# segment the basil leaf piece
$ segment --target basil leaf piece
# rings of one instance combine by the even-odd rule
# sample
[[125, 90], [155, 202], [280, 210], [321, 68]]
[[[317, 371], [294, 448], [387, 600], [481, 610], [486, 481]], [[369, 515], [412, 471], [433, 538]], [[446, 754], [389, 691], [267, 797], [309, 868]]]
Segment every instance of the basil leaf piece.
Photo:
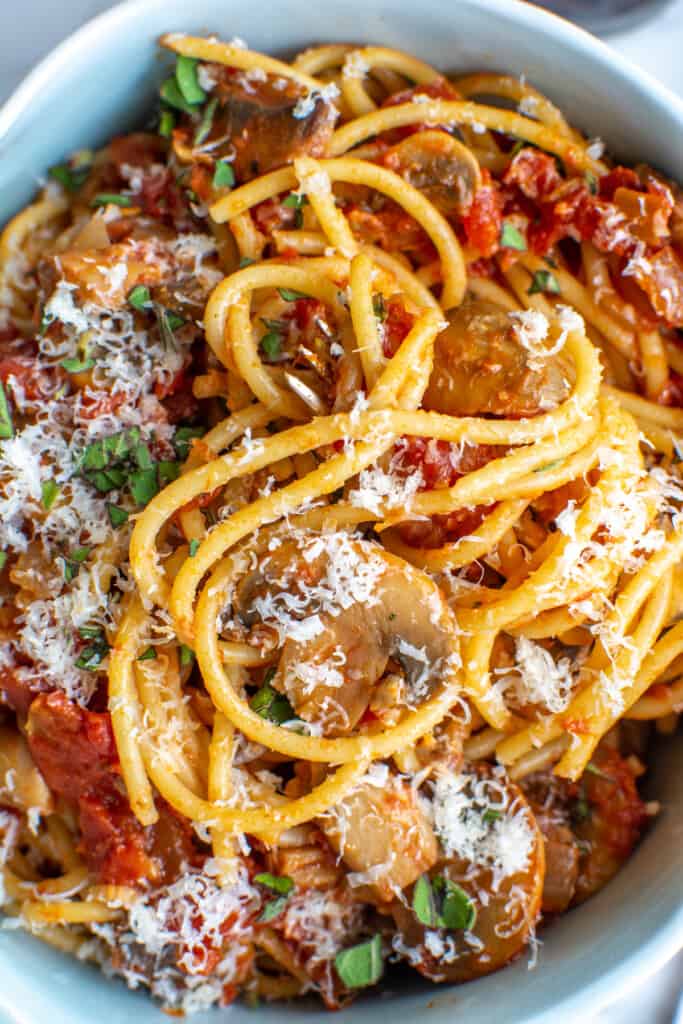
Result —
[[159, 488], [156, 467], [152, 466], [151, 468], [139, 470], [130, 474], [129, 481], [130, 490], [133, 498], [137, 505], [142, 506], [146, 506], [158, 492]]
[[192, 105], [186, 101], [174, 77], [170, 77], [163, 82], [160, 88], [160, 95], [163, 101], [171, 107], [191, 115], [196, 113], [196, 105]]
[[585, 171], [585, 179], [591, 195], [597, 195], [598, 191], [598, 178], [594, 173], [590, 171]]
[[527, 246], [526, 241], [523, 234], [511, 222], [504, 222], [502, 226], [500, 241], [501, 246], [519, 251], [527, 251]]
[[476, 920], [476, 908], [472, 900], [462, 888], [447, 878], [440, 876], [433, 881], [434, 888], [441, 898], [441, 906], [438, 915], [438, 926], [451, 930], [471, 930]]
[[175, 126], [175, 116], [171, 110], [162, 110], [159, 119], [158, 134], [164, 138], [170, 139]]
[[189, 557], [194, 557], [199, 549], [200, 543], [199, 539], [193, 538], [195, 539], [190, 540], [189, 547]]
[[529, 295], [540, 293], [546, 293], [559, 294], [561, 290], [559, 282], [554, 274], [550, 271], [541, 269], [535, 272], [533, 276], [532, 282], [528, 290]]
[[265, 923], [272, 920], [281, 914], [285, 907], [288, 901], [288, 896], [279, 896], [268, 901], [265, 905], [257, 921]]
[[140, 662], [156, 659], [157, 655], [155, 648], [150, 646], [136, 659]]
[[0, 381], [0, 440], [7, 439], [11, 439], [14, 435], [13, 421], [11, 415], [9, 403], [4, 386], [2, 381]]
[[202, 103], [206, 100], [206, 93], [199, 83], [197, 72], [198, 59], [182, 55], [177, 57], [175, 72], [175, 78], [182, 97], [189, 104], [194, 105]]
[[500, 820], [503, 816], [501, 811], [494, 808], [488, 807], [484, 812], [482, 817], [485, 823], [490, 824]]
[[75, 192], [83, 185], [89, 174], [92, 164], [92, 151], [85, 150], [73, 155], [72, 160], [53, 166], [48, 169], [49, 176], [60, 184], [69, 192]]
[[199, 146], [206, 141], [210, 134], [213, 125], [213, 121], [218, 103], [218, 99], [214, 97], [206, 105], [202, 114], [202, 117], [194, 137], [194, 145]]
[[292, 878], [288, 876], [277, 876], [267, 872], [254, 875], [254, 881], [279, 894], [286, 895], [290, 893], [294, 887], [294, 882]]
[[78, 658], [75, 662], [77, 668], [89, 671], [93, 671], [97, 669], [105, 659], [109, 651], [109, 647], [105, 640], [85, 647]]
[[180, 463], [175, 461], [162, 460], [157, 463], [157, 468], [159, 481], [159, 485], [163, 487], [177, 479], [180, 474]]
[[0, 551], [0, 572], [6, 564], [8, 556], [6, 551]]
[[105, 502], [105, 506], [112, 528], [117, 529], [124, 525], [128, 522], [129, 514], [126, 510], [109, 502]]
[[282, 339], [281, 335], [273, 331], [269, 331], [260, 338], [260, 346], [266, 356], [271, 359], [275, 358], [281, 353]]
[[239, 264], [239, 269], [242, 269], [255, 263], [255, 259], [245, 256], [240, 259]]
[[120, 207], [131, 207], [133, 204], [132, 197], [115, 193], [98, 193], [92, 200], [90, 205], [94, 207], [99, 207], [109, 205], [114, 205]]
[[335, 967], [338, 975], [345, 986], [350, 989], [361, 988], [374, 984], [381, 978], [383, 971], [382, 949], [381, 936], [377, 934], [371, 939], [342, 951], [335, 958]]
[[163, 307], [156, 303], [154, 309], [163, 345], [168, 349], [176, 350], [178, 347], [174, 336], [173, 331], [185, 323], [184, 319], [177, 314]]
[[180, 666], [185, 667], [193, 663], [195, 658], [195, 654], [193, 650], [185, 644], [180, 644]]
[[544, 465], [534, 470], [535, 473], [540, 473], [549, 471], [553, 470], [557, 468], [561, 465], [564, 460], [563, 459], [559, 459]]
[[104, 641], [104, 629], [100, 626], [81, 626], [78, 631], [80, 636], [85, 639], [94, 639]]
[[128, 303], [136, 309], [140, 311], [144, 311], [151, 307], [151, 297], [149, 289], [146, 285], [139, 284], [130, 291], [127, 297]]
[[300, 209], [309, 202], [306, 195], [293, 192], [288, 195], [282, 202], [282, 205], [289, 208]]
[[206, 431], [203, 426], [182, 426], [177, 429], [172, 442], [179, 460], [183, 463], [189, 455], [192, 446], [191, 442], [195, 439], [202, 437]]
[[271, 686], [269, 682], [265, 682], [264, 684], [251, 699], [250, 704], [251, 709], [261, 717], [280, 725], [297, 717], [287, 697], [280, 693]]
[[41, 505], [45, 511], [49, 511], [53, 505], [60, 491], [60, 487], [54, 480], [50, 479], [43, 482], [41, 486]]
[[84, 360], [77, 357], [70, 357], [62, 360], [60, 366], [68, 372], [75, 374], [86, 372], [93, 368], [96, 362], [92, 359], [86, 359]]
[[306, 294], [292, 289], [282, 288], [278, 288], [278, 292], [283, 300], [289, 302], [298, 300], [308, 298]]
[[134, 447], [132, 451], [132, 457], [139, 469], [151, 469], [154, 463], [149, 449], [146, 444], [141, 442]]
[[385, 323], [387, 316], [387, 312], [384, 297], [381, 293], [379, 293], [375, 295], [374, 294], [372, 302], [374, 315], [380, 323]]
[[235, 176], [233, 167], [227, 160], [219, 160], [216, 164], [212, 182], [213, 188], [232, 188], [235, 184]]
[[436, 926], [437, 922], [437, 917], [432, 887], [430, 880], [427, 875], [422, 875], [417, 880], [413, 888], [412, 905], [413, 912], [418, 920], [427, 927], [432, 928]]

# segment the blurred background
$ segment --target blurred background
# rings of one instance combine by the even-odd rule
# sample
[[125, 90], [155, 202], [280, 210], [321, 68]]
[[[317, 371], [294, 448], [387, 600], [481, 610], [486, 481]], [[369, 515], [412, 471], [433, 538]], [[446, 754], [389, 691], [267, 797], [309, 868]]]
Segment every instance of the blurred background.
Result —
[[[548, 0], [538, 5], [570, 18], [606, 37], [613, 47], [683, 96], [683, 0]], [[89, 19], [114, 5], [113, 0], [21, 0], [20, 5], [0, 0], [0, 37], [3, 51], [0, 66], [0, 104], [4, 101], [23, 76], [60, 41]], [[583, 1020], [579, 1024], [683, 1024], [683, 1012], [678, 1004], [683, 985], [683, 953], [638, 991], [623, 999], [615, 992], [616, 1004], [593, 1020]], [[558, 1019], [556, 1024], [578, 1024]], [[505, 1024], [504, 1017], [498, 1017], [499, 1024]]]

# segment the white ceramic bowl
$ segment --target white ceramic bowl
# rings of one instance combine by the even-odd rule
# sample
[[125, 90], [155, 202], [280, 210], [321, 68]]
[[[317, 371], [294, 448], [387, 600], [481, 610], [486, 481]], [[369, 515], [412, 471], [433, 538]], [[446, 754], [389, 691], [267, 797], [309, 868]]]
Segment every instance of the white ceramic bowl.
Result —
[[[570, 120], [590, 135], [601, 136], [614, 154], [626, 160], [646, 160], [683, 181], [683, 102], [593, 38], [552, 15], [517, 0], [421, 0], [414, 8], [403, 0], [335, 0], [317, 5], [305, 0], [130, 0], [90, 23], [59, 47], [24, 81], [0, 113], [0, 222], [29, 199], [45, 169], [75, 148], [98, 144], [139, 121], [150, 108], [161, 72], [154, 41], [165, 30], [189, 30], [246, 38], [252, 47], [275, 53], [292, 52], [316, 41], [375, 42], [410, 50], [443, 70], [488, 68], [524, 74], [558, 103]], [[658, 753], [649, 786], [663, 805], [662, 815], [621, 874], [597, 897], [544, 931], [537, 969], [528, 972], [525, 959], [495, 975], [459, 988], [434, 987], [413, 978], [392, 995], [368, 997], [332, 1018], [316, 1006], [275, 1006], [258, 1009], [258, 1020], [377, 1024], [389, 1014], [395, 1024], [462, 1022], [466, 1024], [554, 1024], [586, 1018], [648, 976], [683, 944], [683, 886], [681, 882], [681, 839], [683, 832], [683, 794], [676, 781], [683, 776], [683, 744], [673, 741]], [[130, 994], [120, 982], [107, 980], [94, 969], [75, 962], [17, 930], [0, 932], [0, 1024], [128, 1024], [160, 1024], [169, 1020], [143, 993]], [[238, 1006], [229, 1011], [234, 1024], [254, 1022], [255, 1011]], [[197, 1024], [218, 1020], [219, 1010], [196, 1017]]]

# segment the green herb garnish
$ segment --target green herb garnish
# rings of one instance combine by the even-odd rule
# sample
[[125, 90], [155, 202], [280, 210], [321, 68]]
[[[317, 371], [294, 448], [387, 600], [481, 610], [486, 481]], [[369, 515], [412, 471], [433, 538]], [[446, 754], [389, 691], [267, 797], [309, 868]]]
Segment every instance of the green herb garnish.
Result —
[[535, 473], [540, 473], [549, 471], [553, 470], [557, 468], [561, 465], [564, 460], [563, 459], [559, 459], [544, 465], [534, 470]]
[[180, 666], [185, 667], [192, 664], [195, 658], [195, 653], [190, 647], [184, 644], [180, 644]]
[[214, 97], [206, 104], [198, 127], [195, 133], [194, 140], [194, 145], [199, 146], [203, 144], [209, 136], [213, 125], [213, 121], [218, 103], [218, 99]]
[[159, 488], [158, 477], [156, 467], [153, 466], [148, 469], [142, 469], [131, 473], [128, 480], [132, 496], [137, 505], [146, 506], [158, 492]]
[[77, 357], [70, 357], [61, 361], [60, 366], [68, 372], [75, 374], [86, 372], [93, 368], [95, 364], [94, 359], [81, 359]]
[[380, 323], [384, 323], [387, 318], [387, 312], [384, 297], [381, 293], [377, 293], [373, 298], [372, 302], [374, 314], [376, 318]]
[[437, 922], [437, 918], [432, 887], [428, 876], [422, 875], [417, 880], [413, 889], [412, 905], [413, 911], [418, 920], [427, 927], [435, 927]]
[[204, 427], [200, 426], [182, 426], [177, 429], [172, 442], [179, 460], [184, 463], [190, 453], [192, 440], [202, 437], [206, 431]]
[[[233, 167], [227, 160], [219, 160], [216, 164], [213, 177], [212, 184], [214, 188], [232, 188], [235, 184], [235, 176]], [[251, 259], [249, 262], [253, 262]]]
[[500, 241], [501, 246], [519, 251], [526, 251], [527, 247], [526, 241], [519, 229], [509, 222], [504, 222], [502, 226]]
[[150, 646], [136, 659], [140, 662], [156, 659], [157, 655], [155, 648]]
[[50, 168], [48, 172], [51, 178], [59, 183], [69, 192], [76, 192], [84, 183], [87, 178], [91, 168], [93, 155], [90, 150], [84, 150], [77, 153], [68, 161]]
[[0, 440], [11, 439], [14, 435], [14, 429], [8, 400], [3, 383], [4, 382], [0, 381]]
[[195, 539], [190, 540], [189, 547], [189, 557], [194, 557], [199, 549], [200, 543], [199, 539], [193, 538]]
[[260, 346], [266, 356], [270, 359], [276, 358], [280, 354], [282, 345], [282, 335], [273, 331], [269, 331], [260, 338]]
[[243, 269], [257, 262], [252, 258], [245, 256], [240, 259], [239, 264], [239, 269]]
[[484, 811], [483, 816], [483, 821], [488, 824], [491, 824], [501, 819], [503, 815], [501, 811], [490, 807]]
[[117, 529], [126, 524], [130, 514], [124, 509], [106, 501], [105, 506], [109, 519], [111, 525], [113, 529]]
[[372, 939], [344, 950], [335, 956], [335, 967], [338, 975], [345, 986], [350, 989], [361, 988], [374, 984], [381, 978], [383, 971], [382, 948], [381, 936], [377, 933]]
[[78, 631], [80, 636], [85, 639], [99, 640], [100, 642], [104, 642], [104, 629], [100, 626], [81, 626]]
[[294, 889], [294, 882], [292, 878], [288, 876], [277, 876], [266, 872], [254, 875], [254, 881], [281, 895], [287, 895]]
[[438, 927], [453, 930], [471, 929], [476, 919], [476, 909], [473, 902], [462, 888], [444, 876], [438, 876], [431, 880], [426, 875], [422, 875], [415, 884], [413, 891], [412, 906], [415, 916], [425, 927], [432, 928]]
[[175, 79], [181, 94], [186, 103], [193, 105], [203, 103], [206, 99], [206, 93], [199, 83], [197, 72], [198, 59], [182, 55], [177, 58], [175, 70]]
[[41, 503], [44, 510], [49, 511], [53, 505], [60, 491], [60, 487], [52, 478], [43, 482], [41, 486]]
[[90, 205], [94, 207], [100, 207], [110, 205], [114, 205], [120, 207], [131, 207], [133, 204], [132, 197], [116, 193], [98, 193], [92, 200]]
[[7, 560], [8, 556], [6, 551], [0, 551], [0, 571], [5, 567]]
[[278, 288], [278, 291], [281, 297], [284, 301], [291, 302], [301, 299], [309, 298], [306, 294], [292, 289], [282, 288]]
[[297, 717], [287, 697], [273, 688], [268, 680], [250, 700], [250, 707], [261, 717], [280, 725]]
[[593, 195], [597, 195], [598, 191], [598, 178], [594, 173], [590, 171], [585, 171], [585, 179], [590, 192]]
[[151, 307], [151, 297], [149, 289], [147, 286], [141, 284], [134, 287], [129, 293], [127, 297], [128, 303], [136, 309], [140, 311], [144, 311]]
[[83, 670], [92, 671], [96, 670], [102, 663], [106, 657], [109, 651], [109, 647], [104, 636], [103, 632], [100, 632], [98, 641], [85, 647], [75, 662], [76, 667]]
[[165, 138], [171, 138], [175, 125], [175, 116], [171, 110], [162, 110], [160, 114], [158, 132], [159, 135]]
[[554, 274], [550, 271], [541, 269], [535, 272], [533, 276], [532, 282], [528, 290], [528, 295], [533, 295], [539, 293], [546, 293], [559, 294], [561, 290], [559, 282]]
[[154, 304], [154, 309], [156, 316], [162, 342], [167, 349], [177, 349], [177, 344], [173, 332], [185, 323], [184, 319], [177, 314], [171, 311], [166, 309], [158, 304]]

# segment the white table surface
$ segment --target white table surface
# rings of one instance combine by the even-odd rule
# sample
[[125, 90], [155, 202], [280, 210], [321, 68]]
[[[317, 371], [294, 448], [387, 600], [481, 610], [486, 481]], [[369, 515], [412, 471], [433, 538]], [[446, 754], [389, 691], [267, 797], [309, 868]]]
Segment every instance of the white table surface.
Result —
[[[88, 19], [114, 5], [110, 0], [22, 0], [19, 8], [8, 0], [0, 0], [0, 39], [2, 43], [2, 60], [0, 64], [0, 103], [27, 71], [58, 42]], [[678, 92], [683, 94], [683, 0], [677, 1], [639, 29], [612, 37], [610, 41], [615, 48]], [[683, 988], [683, 952], [642, 989], [619, 1001], [593, 1021], [584, 1020], [580, 1024], [683, 1024], [683, 1018], [674, 1019], [676, 1003]], [[558, 1019], [557, 1024], [566, 1024]]]

